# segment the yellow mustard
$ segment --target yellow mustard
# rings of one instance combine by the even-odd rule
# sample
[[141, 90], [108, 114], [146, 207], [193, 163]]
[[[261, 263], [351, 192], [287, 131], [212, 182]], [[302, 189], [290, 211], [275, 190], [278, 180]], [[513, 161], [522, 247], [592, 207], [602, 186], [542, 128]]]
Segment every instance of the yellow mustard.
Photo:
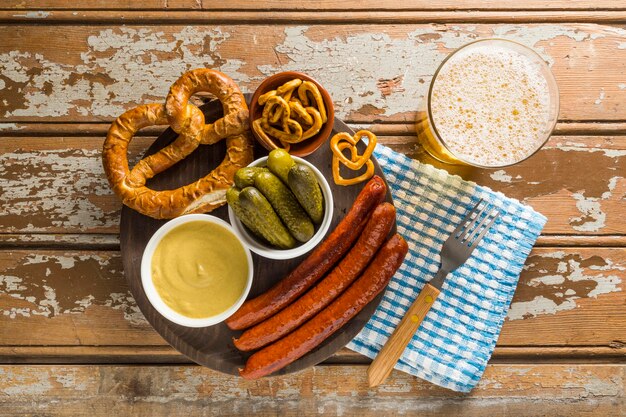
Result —
[[155, 287], [160, 296], [168, 306], [178, 313], [190, 318], [206, 318], [220, 314], [237, 302], [246, 288], [249, 264], [243, 246], [233, 233], [221, 225], [203, 221], [193, 221], [179, 226], [168, 232], [158, 244], [151, 261], [152, 278]]

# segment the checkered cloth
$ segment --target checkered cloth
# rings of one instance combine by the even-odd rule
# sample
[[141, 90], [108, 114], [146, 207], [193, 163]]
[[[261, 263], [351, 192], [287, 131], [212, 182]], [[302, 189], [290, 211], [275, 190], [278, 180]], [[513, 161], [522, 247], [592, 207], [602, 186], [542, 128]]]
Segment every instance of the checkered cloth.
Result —
[[546, 218], [518, 201], [429, 165], [413, 160], [386, 147], [377, 144], [375, 155], [385, 174], [396, 206], [398, 231], [409, 243], [409, 252], [403, 264], [391, 281], [377, 310], [361, 332], [348, 344], [348, 348], [372, 358], [376, 356], [426, 282], [433, 278], [440, 265], [440, 252], [443, 243], [471, 208], [482, 198], [498, 209], [501, 215], [466, 263], [447, 276], [441, 292], [395, 368], [455, 391], [468, 392], [477, 384], [493, 351], [525, 261], [545, 223]]

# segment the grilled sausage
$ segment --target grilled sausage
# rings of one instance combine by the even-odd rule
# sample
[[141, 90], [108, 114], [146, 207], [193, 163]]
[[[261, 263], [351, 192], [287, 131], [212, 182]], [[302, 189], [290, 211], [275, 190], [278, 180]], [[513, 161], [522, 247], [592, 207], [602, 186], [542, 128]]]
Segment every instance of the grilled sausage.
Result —
[[226, 320], [226, 324], [230, 329], [237, 330], [245, 329], [262, 321], [278, 312], [297, 298], [328, 272], [333, 265], [342, 258], [360, 234], [373, 210], [384, 199], [386, 192], [386, 187], [383, 180], [375, 175], [364, 187], [357, 197], [352, 207], [339, 224], [321, 244], [299, 265], [283, 279], [267, 291], [253, 299], [246, 301], [239, 310]]
[[396, 270], [400, 267], [408, 250], [408, 245], [400, 235], [396, 234], [382, 247], [370, 265], [360, 277], [341, 295], [327, 307], [299, 328], [285, 337], [253, 354], [247, 361], [244, 369], [240, 371], [241, 376], [247, 379], [255, 379], [268, 375], [281, 369], [311, 351], [339, 329], [355, 316], [384, 289]]
[[395, 221], [395, 208], [390, 203], [382, 203], [376, 207], [363, 232], [354, 246], [340, 263], [322, 280], [315, 286], [292, 304], [268, 319], [245, 331], [240, 338], [233, 341], [238, 350], [247, 351], [258, 349], [277, 340], [293, 330], [316, 314], [330, 303], [361, 274], [385, 240]]

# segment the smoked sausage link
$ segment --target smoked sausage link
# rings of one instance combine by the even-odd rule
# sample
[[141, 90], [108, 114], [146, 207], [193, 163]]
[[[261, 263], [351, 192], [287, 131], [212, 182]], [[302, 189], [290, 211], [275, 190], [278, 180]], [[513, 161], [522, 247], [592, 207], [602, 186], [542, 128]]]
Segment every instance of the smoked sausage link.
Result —
[[391, 203], [382, 203], [376, 207], [357, 242], [339, 264], [323, 279], [319, 283], [290, 305], [273, 316], [249, 329], [244, 332], [239, 339], [233, 341], [238, 350], [247, 351], [258, 349], [281, 338], [312, 317], [329, 304], [353, 282], [362, 272], [370, 262], [387, 237], [395, 222], [395, 209]]
[[353, 244], [363, 229], [370, 215], [376, 206], [384, 200], [386, 192], [385, 182], [378, 176], [374, 176], [364, 187], [357, 197], [353, 205], [346, 215], [339, 224], [321, 244], [299, 265], [288, 275], [267, 291], [253, 299], [246, 301], [239, 310], [226, 320], [227, 326], [233, 330], [245, 329], [262, 321], [278, 312], [297, 298], [328, 272], [333, 265], [338, 262]]
[[349, 288], [327, 307], [292, 333], [253, 354], [247, 361], [244, 369], [240, 371], [241, 376], [247, 379], [255, 379], [268, 375], [281, 369], [314, 349], [354, 317], [383, 290], [396, 271], [401, 265], [408, 250], [407, 242], [397, 234], [388, 240], [362, 275]]

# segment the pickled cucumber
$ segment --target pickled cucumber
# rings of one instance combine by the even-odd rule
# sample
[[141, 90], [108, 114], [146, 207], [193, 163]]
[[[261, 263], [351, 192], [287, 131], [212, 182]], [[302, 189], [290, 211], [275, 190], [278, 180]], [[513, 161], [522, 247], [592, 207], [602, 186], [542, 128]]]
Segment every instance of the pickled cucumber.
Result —
[[257, 189], [253, 187], [246, 187], [239, 193], [239, 203], [243, 213], [240, 219], [245, 218], [250, 224], [254, 223], [256, 228], [269, 243], [281, 249], [288, 249], [292, 248], [296, 245], [296, 241], [283, 224], [265, 196]]
[[291, 167], [295, 165], [295, 162], [288, 152], [283, 149], [274, 149], [269, 154], [268, 161], [267, 165], [271, 172], [275, 174], [279, 178], [286, 184], [288, 180], [288, 173]]
[[244, 167], [237, 170], [235, 174], [234, 181], [237, 188], [242, 189], [248, 186], [254, 186], [254, 178], [258, 173], [263, 172], [269, 172], [268, 168], [262, 167]]
[[240, 205], [239, 197], [241, 190], [235, 187], [228, 188], [226, 195], [226, 199], [228, 204], [232, 209], [238, 219], [251, 231], [253, 235], [265, 241], [266, 240], [260, 231], [257, 227], [255, 223], [249, 221], [245, 215]]
[[305, 165], [301, 164], [296, 164], [289, 170], [288, 177], [288, 185], [298, 201], [315, 224], [320, 224], [324, 216], [324, 202], [321, 190], [315, 174], [312, 169]]
[[262, 172], [255, 176], [255, 186], [267, 199], [278, 215], [293, 237], [300, 242], [305, 242], [311, 239], [314, 234], [314, 226], [307, 214], [300, 205], [297, 199], [285, 184], [275, 175], [269, 172]]

